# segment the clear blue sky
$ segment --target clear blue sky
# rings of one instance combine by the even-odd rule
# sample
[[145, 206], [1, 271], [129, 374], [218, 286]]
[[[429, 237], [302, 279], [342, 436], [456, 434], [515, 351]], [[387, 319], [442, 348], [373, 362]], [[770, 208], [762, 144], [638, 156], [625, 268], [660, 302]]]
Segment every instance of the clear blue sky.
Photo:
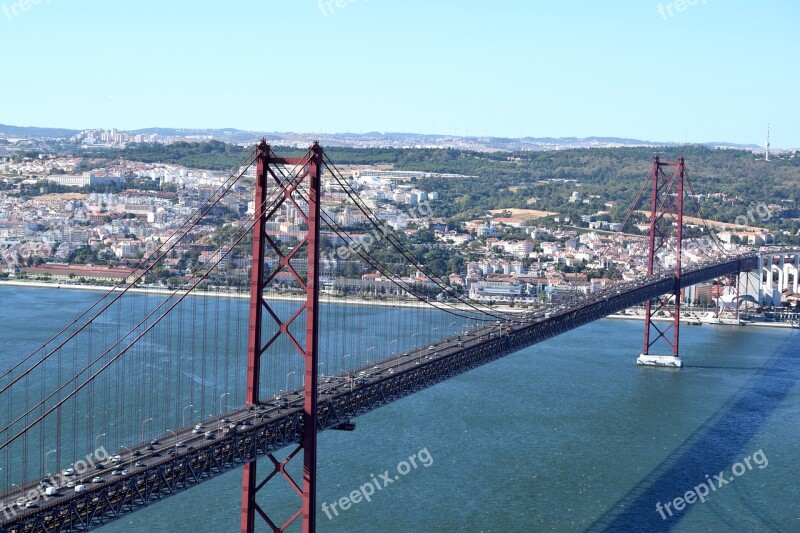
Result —
[[0, 123], [74, 128], [225, 127], [266, 131], [327, 132], [385, 131], [505, 136], [614, 136], [667, 141], [725, 141], [763, 144], [767, 122], [771, 122], [773, 147], [800, 147], [800, 72], [798, 68], [800, 1], [686, 0], [680, 12], [675, 0], [533, 1], [338, 0], [334, 0], [178, 1], [42, 0], [23, 11], [19, 0], [0, 0]]

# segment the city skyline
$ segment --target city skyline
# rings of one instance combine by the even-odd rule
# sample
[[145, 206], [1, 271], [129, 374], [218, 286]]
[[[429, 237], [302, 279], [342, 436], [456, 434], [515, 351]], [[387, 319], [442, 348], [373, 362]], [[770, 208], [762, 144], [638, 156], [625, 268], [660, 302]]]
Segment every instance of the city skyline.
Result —
[[[628, 0], [614, 5], [581, 3], [579, 7], [508, 2], [503, 5], [405, 2], [401, 6], [378, 0], [327, 0], [273, 4], [263, 7], [263, 25], [258, 24], [259, 13], [243, 5], [219, 7], [203, 1], [188, 9], [146, 1], [131, 5], [110, 5], [94, 0], [75, 5], [49, 0], [23, 3], [18, 0], [0, 4], [0, 40], [6, 52], [0, 123], [42, 127], [142, 129], [152, 127], [183, 128], [232, 128], [255, 131], [336, 132], [406, 132], [443, 135], [505, 137], [616, 137], [661, 142], [726, 142], [764, 146], [769, 122], [772, 148], [800, 147], [800, 135], [793, 126], [800, 114], [791, 104], [800, 78], [788, 59], [795, 45], [791, 23], [800, 6], [784, 0], [762, 6], [722, 4], [705, 0], [643, 4]], [[265, 57], [268, 68], [258, 68], [258, 57]]]

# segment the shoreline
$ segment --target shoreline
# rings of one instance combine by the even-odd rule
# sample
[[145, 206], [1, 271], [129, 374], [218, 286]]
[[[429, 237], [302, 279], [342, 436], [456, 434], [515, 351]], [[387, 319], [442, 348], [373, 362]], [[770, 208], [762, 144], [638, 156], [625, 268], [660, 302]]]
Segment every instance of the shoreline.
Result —
[[[123, 288], [114, 288], [109, 286], [86, 284], [70, 284], [35, 281], [1, 280], [0, 286], [94, 291], [99, 292], [121, 292]], [[348, 297], [328, 297], [328, 295], [320, 295], [324, 303], [338, 303], [348, 305], [366, 305], [378, 307], [398, 307], [413, 308], [423, 306], [422, 302], [418, 301], [388, 300], [378, 300]], [[126, 291], [135, 294], [157, 294], [166, 296], [179, 295], [181, 291], [175, 292], [169, 289], [151, 288], [131, 288]], [[740, 326], [772, 327], [779, 328], [793, 328], [792, 323], [782, 322], [745, 321]], [[237, 293], [221, 292], [207, 292], [189, 293], [194, 296], [212, 295], [216, 297], [242, 299], [249, 299], [249, 293]], [[636, 314], [624, 314], [614, 313], [603, 318], [615, 320], [631, 320], [644, 321], [644, 315]], [[488, 308], [499, 313], [526, 313], [532, 310], [526, 308], [502, 306]], [[269, 299], [279, 301], [292, 301], [301, 302], [306, 299], [300, 296], [284, 295], [271, 295]], [[466, 312], [475, 311], [471, 307], [461, 304], [450, 304], [448, 308]], [[737, 324], [719, 323], [700, 319], [700, 325], [734, 326]], [[671, 322], [671, 318], [655, 317], [654, 321]], [[688, 326], [689, 318], [682, 318], [681, 323]]]
[[[324, 303], [339, 303], [349, 305], [366, 305], [380, 307], [391, 307], [424, 308], [425, 304], [418, 300], [385, 300], [348, 297], [334, 297], [320, 293], [320, 300]], [[111, 292], [122, 292], [124, 287], [114, 288], [110, 286], [86, 284], [69, 284], [54, 282], [4, 280], [0, 282], [0, 287], [5, 285], [18, 287], [96, 291]], [[179, 295], [187, 291], [156, 288], [146, 288], [134, 287], [126, 291], [132, 294], [157, 294], [166, 296]], [[188, 293], [192, 296], [198, 296], [210, 295], [214, 297], [241, 299], [245, 300], [249, 299], [249, 292], [224, 292], [201, 291], [196, 293]], [[500, 313], [527, 313], [529, 309], [517, 307], [499, 306], [489, 307], [484, 304], [476, 306]], [[305, 301], [305, 297], [291, 295], [271, 294], [268, 299], [276, 301], [293, 301], [300, 302]], [[441, 306], [445, 306], [450, 309], [466, 312], [476, 312], [475, 309], [462, 303], [450, 303], [436, 302]]]

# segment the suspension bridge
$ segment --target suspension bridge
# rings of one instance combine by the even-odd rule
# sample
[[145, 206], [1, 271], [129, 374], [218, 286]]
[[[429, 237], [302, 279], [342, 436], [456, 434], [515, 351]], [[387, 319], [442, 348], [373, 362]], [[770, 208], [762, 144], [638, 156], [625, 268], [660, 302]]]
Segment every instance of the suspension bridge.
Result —
[[[683, 255], [692, 245], [683, 226], [685, 169], [683, 160], [669, 164], [656, 158], [643, 188], [651, 187], [650, 233], [643, 249], [630, 252], [631, 261], [641, 260], [641, 275], [579, 298], [524, 310], [503, 309], [468, 298], [461, 289], [444, 281], [419, 260], [404, 235], [388, 226], [316, 143], [301, 157], [280, 157], [263, 141], [184, 223], [171, 228], [130, 275], [28, 355], [16, 354], [0, 380], [4, 492], [0, 493], [3, 532], [88, 531], [237, 468], [243, 471], [240, 531], [255, 531], [261, 521], [272, 531], [316, 529], [316, 436], [321, 430], [353, 430], [355, 417], [476, 367], [634, 305], [645, 303], [645, 336], [639, 364], [680, 367], [679, 337], [682, 290], [702, 282], [749, 272], [772, 283], [773, 266], [797, 265], [797, 251], [784, 250], [736, 255], [721, 253], [691, 262]], [[366, 299], [350, 297], [336, 285], [356, 263], [391, 283], [391, 289]], [[372, 230], [369, 240], [346, 230], [332, 213], [343, 204], [358, 210]], [[296, 507], [275, 509], [269, 491], [278, 484], [294, 496]], [[241, 202], [251, 202], [246, 216], [226, 216]]]

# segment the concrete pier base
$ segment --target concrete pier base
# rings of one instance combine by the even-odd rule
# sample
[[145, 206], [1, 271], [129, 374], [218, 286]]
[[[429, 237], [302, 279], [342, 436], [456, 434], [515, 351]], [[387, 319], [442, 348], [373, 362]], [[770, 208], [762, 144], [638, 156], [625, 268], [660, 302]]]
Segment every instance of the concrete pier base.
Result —
[[657, 355], [641, 354], [637, 359], [637, 365], [681, 368], [683, 365], [681, 357]]

